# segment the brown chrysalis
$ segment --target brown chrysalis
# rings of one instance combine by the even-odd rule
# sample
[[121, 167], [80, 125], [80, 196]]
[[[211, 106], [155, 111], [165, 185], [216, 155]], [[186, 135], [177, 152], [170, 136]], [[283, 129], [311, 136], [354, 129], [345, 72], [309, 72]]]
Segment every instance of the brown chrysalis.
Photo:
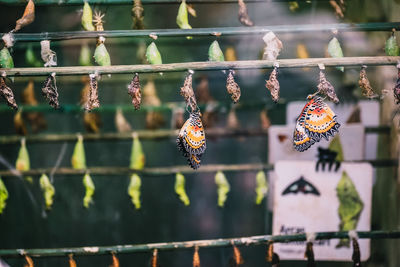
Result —
[[49, 105], [56, 109], [60, 108], [59, 107], [58, 95], [59, 96], [57, 89], [56, 82], [56, 77], [55, 79], [56, 74], [53, 72], [47, 77], [42, 88], [42, 94], [46, 99], [49, 103]]
[[136, 110], [138, 110], [140, 109], [141, 99], [141, 89], [140, 85], [139, 76], [137, 72], [128, 86], [128, 93], [132, 98], [132, 103], [134, 106]]
[[69, 267], [77, 267], [76, 261], [73, 259], [73, 254], [69, 254], [68, 257], [69, 255]]
[[200, 263], [199, 250], [198, 246], [195, 246], [195, 250], [193, 256], [193, 267], [200, 267]]
[[353, 250], [352, 258], [353, 262], [353, 267], [361, 267], [361, 255], [360, 251], [359, 244], [356, 238], [352, 238]]
[[239, 85], [235, 82], [234, 77], [234, 72], [233, 70], [229, 70], [226, 83], [227, 92], [231, 95], [231, 100], [232, 98], [233, 103], [237, 103], [239, 100], [241, 95], [241, 91]]
[[34, 2], [33, 0], [29, 0], [27, 4], [22, 17], [16, 21], [16, 25], [14, 31], [15, 32], [28, 25], [34, 21], [35, 17], [35, 7]]
[[119, 267], [120, 265], [119, 266], [119, 261], [117, 257], [113, 251], [112, 254], [112, 264], [108, 267]]
[[141, 0], [134, 0], [133, 8], [132, 8], [133, 26], [134, 29], [144, 29], [144, 24], [143, 22], [144, 18], [143, 13], [144, 9]]
[[31, 257], [27, 255], [24, 255], [25, 261], [24, 267], [34, 267], [34, 265], [33, 261]]
[[151, 262], [151, 267], [156, 267], [160, 266], [158, 264], [158, 251], [159, 250], [155, 249], [154, 248], [152, 257]]
[[197, 108], [197, 101], [196, 101], [192, 85], [192, 77], [194, 72], [191, 70], [189, 70], [189, 72], [185, 79], [183, 87], [181, 87], [180, 91], [180, 95], [183, 96], [186, 102], [187, 106], [191, 108], [192, 111], [195, 111]]
[[90, 74], [89, 76], [90, 82], [89, 80], [90, 88], [89, 93], [88, 100], [85, 105], [85, 110], [90, 111], [95, 108], [97, 108], [101, 105], [100, 104], [98, 97], [98, 86], [97, 75], [95, 74]]
[[14, 127], [18, 135], [25, 135], [27, 134], [27, 130], [23, 119], [22, 116], [22, 111], [21, 109], [17, 112], [15, 113], [14, 118]]
[[95, 11], [94, 17], [93, 21], [95, 24], [96, 31], [104, 31], [103, 22], [104, 22], [103, 20], [103, 16], [104, 18], [105, 14], [103, 14], [99, 11]]
[[240, 265], [244, 263], [244, 261], [241, 255], [241, 253], [238, 247], [234, 245], [233, 246], [233, 255], [234, 263], [235, 261], [236, 265]]
[[268, 111], [264, 109], [264, 111], [263, 109], [260, 113], [261, 129], [263, 130], [267, 130], [271, 125], [271, 122], [268, 115]]
[[252, 20], [250, 18], [248, 14], [247, 7], [243, 0], [238, 0], [239, 9], [238, 14], [239, 21], [245, 26], [253, 26], [254, 24]]
[[318, 89], [317, 93], [319, 93], [327, 96], [329, 100], [330, 100], [335, 103], [339, 103], [339, 100], [337, 96], [334, 88], [330, 82], [328, 81], [327, 80], [325, 74], [323, 70], [325, 68], [321, 68], [320, 70], [319, 77], [319, 83], [317, 87]]
[[395, 87], [393, 89], [394, 96], [396, 101], [396, 104], [399, 104], [400, 102], [400, 64], [397, 65], [398, 71], [398, 79], [397, 79]]
[[360, 74], [359, 85], [362, 90], [362, 95], [370, 99], [378, 97], [378, 95], [374, 93], [374, 92], [371, 86], [368, 78], [366, 72], [366, 67], [368, 66], [363, 65], [361, 69]]
[[329, 2], [333, 9], [334, 9], [336, 16], [340, 18], [344, 18], [344, 14], [345, 8], [344, 0], [330, 0]]
[[13, 91], [12, 91], [10, 87], [8, 87], [5, 81], [5, 77], [0, 77], [0, 94], [6, 101], [8, 105], [9, 106], [14, 109], [17, 110], [18, 108], [18, 106], [14, 97]]
[[313, 249], [313, 243], [311, 242], [307, 242], [306, 245], [305, 258], [307, 258], [307, 267], [314, 267], [316, 266], [315, 261]]
[[269, 91], [270, 91], [272, 100], [276, 103], [279, 101], [280, 93], [280, 86], [279, 82], [277, 78], [278, 71], [277, 70], [277, 66], [274, 66], [274, 68], [270, 75], [269, 79], [266, 82], [266, 86]]
[[274, 267], [278, 267], [280, 263], [280, 259], [278, 255], [274, 252], [273, 243], [271, 240], [268, 244], [267, 254], [266, 257], [266, 261], [272, 263], [270, 264]]
[[[36, 133], [47, 128], [47, 123], [45, 119], [43, 114], [39, 112], [24, 112], [23, 116], [27, 119], [31, 126], [33, 132]], [[22, 103], [27, 104], [25, 105], [37, 106], [38, 102], [35, 96], [34, 91], [34, 84], [33, 80], [30, 80], [26, 88], [23, 90], [22, 95]]]

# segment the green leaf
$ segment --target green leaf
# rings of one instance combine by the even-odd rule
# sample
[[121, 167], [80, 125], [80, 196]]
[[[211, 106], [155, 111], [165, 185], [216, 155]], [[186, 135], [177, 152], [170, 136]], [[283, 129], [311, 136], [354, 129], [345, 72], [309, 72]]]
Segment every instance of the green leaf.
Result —
[[208, 54], [209, 58], [209, 61], [223, 61], [225, 60], [224, 55], [220, 47], [218, 42], [216, 40], [214, 41], [213, 41], [209, 48]]
[[40, 186], [44, 196], [45, 201], [46, 209], [50, 210], [53, 203], [53, 197], [55, 193], [55, 190], [48, 177], [46, 174], [42, 174], [39, 181], [40, 182]]
[[96, 63], [101, 66], [110, 66], [111, 64], [111, 62], [109, 54], [104, 44], [102, 43], [98, 45], [95, 50], [94, 57]]
[[225, 202], [227, 198], [227, 195], [230, 190], [230, 186], [224, 174], [220, 171], [219, 170], [216, 174], [215, 178], [215, 182], [218, 188], [217, 190], [218, 196], [218, 206], [220, 207], [224, 207]]
[[[330, 42], [329, 41], [328, 48], [328, 52], [331, 57], [336, 58], [342, 58], [343, 56], [343, 52], [340, 44], [337, 38], [335, 37], [334, 36]], [[344, 71], [344, 67], [335, 67], [338, 69], [343, 72]]]
[[87, 173], [86, 173], [83, 178], [83, 184], [85, 188], [85, 195], [83, 201], [83, 205], [85, 208], [89, 208], [89, 206], [93, 201], [92, 197], [94, 194], [95, 190], [95, 186], [92, 180], [90, 175]]
[[256, 176], [256, 188], [255, 190], [256, 194], [256, 198], [255, 202], [257, 205], [261, 204], [268, 191], [268, 184], [265, 173], [263, 171], [259, 171]]
[[332, 140], [330, 143], [328, 148], [333, 151], [337, 152], [336, 160], [341, 162], [345, 160], [344, 159], [343, 151], [339, 135], [336, 135]]
[[177, 25], [182, 29], [192, 29], [188, 21], [188, 14], [186, 2], [187, 1], [183, 0], [179, 7], [179, 8], [176, 20]]
[[146, 56], [147, 60], [150, 64], [162, 64], [162, 60], [161, 55], [155, 43], [153, 41], [147, 48], [146, 52]]
[[393, 34], [392, 36], [388, 38], [385, 44], [385, 51], [388, 57], [389, 56], [398, 56], [399, 54], [399, 46], [397, 45], [397, 41], [395, 36]]
[[181, 173], [177, 173], [176, 175], [175, 184], [175, 191], [177, 195], [178, 195], [180, 199], [184, 204], [185, 206], [189, 206], [190, 205], [190, 201], [186, 193], [185, 186], [185, 178]]
[[92, 66], [91, 57], [91, 53], [89, 47], [87, 43], [86, 43], [82, 45], [79, 58], [79, 64], [82, 66]]
[[142, 146], [137, 134], [133, 134], [133, 138], [132, 145], [130, 161], [130, 168], [132, 169], [141, 170], [144, 168], [145, 162], [145, 156], [143, 152]]
[[78, 135], [78, 139], [75, 145], [72, 157], [71, 158], [71, 164], [74, 170], [75, 169], [85, 169], [87, 168], [86, 164], [85, 151], [83, 141], [83, 137], [80, 135]]
[[88, 2], [85, 1], [84, 4], [83, 9], [82, 18], [81, 22], [83, 27], [86, 31], [94, 31], [95, 29], [93, 23], [93, 17], [92, 10]]
[[29, 67], [38, 67], [42, 66], [42, 64], [40, 60], [39, 61], [35, 54], [31, 45], [29, 45], [27, 49], [25, 54], [25, 58], [26, 62]]
[[12, 57], [7, 47], [4, 47], [4, 48], [0, 50], [0, 67], [3, 68], [13, 68], [14, 66], [13, 58]]
[[141, 195], [140, 189], [141, 187], [141, 179], [137, 174], [133, 174], [130, 178], [130, 183], [128, 187], [128, 194], [131, 198], [132, 202], [137, 210], [141, 208], [140, 194]]
[[1, 215], [6, 206], [6, 201], [8, 198], [8, 192], [6, 187], [1, 178], [0, 176], [0, 213]]

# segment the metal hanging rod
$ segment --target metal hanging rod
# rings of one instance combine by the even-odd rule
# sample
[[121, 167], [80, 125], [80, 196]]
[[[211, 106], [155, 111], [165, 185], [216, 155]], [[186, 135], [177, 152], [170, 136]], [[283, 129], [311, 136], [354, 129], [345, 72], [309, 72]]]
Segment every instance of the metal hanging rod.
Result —
[[202, 71], [236, 69], [260, 69], [273, 68], [275, 63], [279, 63], [279, 68], [318, 67], [318, 64], [323, 64], [328, 67], [331, 66], [349, 66], [376, 65], [396, 65], [400, 61], [400, 57], [377, 56], [379, 57], [354, 57], [332, 58], [319, 58], [297, 59], [279, 59], [275, 61], [263, 60], [230, 61], [220, 62], [196, 62], [176, 63], [153, 65], [124, 65], [102, 66], [83, 66], [61, 67], [57, 67], [21, 68], [16, 68], [8, 69], [0, 68], [0, 73], [5, 72], [7, 76], [47, 76], [54, 72], [57, 75], [86, 75], [90, 73], [106, 74], [139, 73], [174, 72], [185, 71], [189, 70]]
[[162, 29], [140, 30], [118, 30], [97, 32], [95, 31], [82, 31], [60, 32], [26, 33], [14, 33], [15, 41], [31, 41], [54, 40], [65, 40], [76, 39], [95, 38], [102, 36], [109, 38], [132, 37], [149, 37], [151, 35], [155, 35], [159, 37], [196, 36], [211, 36], [220, 35], [224, 36], [233, 35], [240, 35], [263, 34], [270, 31], [277, 33], [293, 33], [316, 32], [330, 32], [334, 30], [349, 32], [358, 31], [362, 32], [369, 31], [390, 31], [393, 29], [400, 30], [400, 22], [384, 22], [382, 23], [369, 23], [351, 24], [347, 23], [331, 24], [278, 25], [246, 27], [228, 27], [206, 28], [182, 29]]
[[[18, 135], [12, 135], [0, 136], [0, 145], [7, 144], [18, 144], [22, 138], [25, 138], [26, 142], [31, 143], [35, 143], [66, 142], [74, 142], [78, 139], [76, 134], [70, 133], [72, 134], [48, 134], [28, 135], [23, 137]], [[244, 129], [232, 130], [224, 128], [211, 128], [206, 130], [207, 137], [215, 138], [222, 137], [243, 137], [264, 136], [268, 136], [268, 130], [256, 129]], [[135, 132], [141, 140], [151, 140], [175, 138], [178, 134], [179, 130], [140, 130]], [[108, 133], [92, 134], [82, 134], [84, 141], [99, 141], [132, 140], [132, 133]], [[381, 126], [379, 127], [365, 127], [365, 133], [390, 134], [390, 127]]]
[[[137, 170], [126, 167], [92, 167], [80, 170], [64, 167], [60, 167], [54, 171], [54, 168], [45, 168], [33, 169], [21, 172], [14, 169], [12, 170], [0, 170], [0, 176], [4, 177], [27, 176], [38, 176], [38, 177], [44, 173], [52, 173], [55, 175], [72, 175], [70, 176], [82, 175], [88, 172], [93, 175], [106, 176], [118, 176], [136, 173], [149, 176], [158, 176], [169, 175], [177, 173], [204, 173], [222, 171], [237, 171], [235, 172], [244, 171], [269, 170], [273, 170], [273, 165], [269, 164], [253, 163], [246, 164], [233, 164], [229, 165], [213, 164], [202, 165], [198, 170], [194, 170], [187, 165], [181, 166], [155, 167], [144, 168], [143, 170]], [[358, 163], [365, 162], [369, 163], [374, 167], [390, 167], [398, 165], [398, 161], [394, 159], [385, 159], [379, 160], [343, 161], [349, 163]]]
[[[162, 251], [182, 249], [205, 248], [225, 247], [234, 246], [265, 245], [269, 242], [280, 243], [284, 243], [307, 240], [306, 234], [297, 234], [293, 235], [264, 235], [236, 238], [232, 238], [188, 241], [180, 242], [166, 242], [160, 243], [138, 244], [125, 245], [103, 246], [80, 247], [62, 248], [27, 249], [0, 249], [0, 256], [4, 258], [29, 256], [38, 258], [43, 257], [67, 257], [70, 253], [75, 256], [86, 255], [94, 256], [115, 253], [120, 253], [150, 252], [156, 249]], [[361, 231], [357, 233], [359, 239], [396, 239], [400, 238], [400, 231]], [[316, 240], [336, 239], [349, 238], [349, 232], [316, 232]]]

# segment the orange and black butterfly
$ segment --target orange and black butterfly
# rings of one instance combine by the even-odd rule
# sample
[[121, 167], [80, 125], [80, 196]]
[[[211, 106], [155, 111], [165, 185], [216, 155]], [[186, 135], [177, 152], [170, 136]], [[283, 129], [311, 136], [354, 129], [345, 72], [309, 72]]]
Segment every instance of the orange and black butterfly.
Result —
[[201, 119], [201, 115], [198, 111], [196, 112], [191, 112], [189, 119], [185, 122], [180, 131], [177, 140], [177, 145], [179, 150], [182, 151], [183, 155], [188, 158], [189, 165], [194, 169], [200, 168], [201, 157], [204, 152], [206, 148], [206, 144], [205, 133], [203, 125]]
[[308, 96], [309, 102], [305, 106], [297, 119], [293, 137], [294, 148], [298, 151], [302, 152], [306, 150], [310, 147], [315, 143], [320, 141], [323, 137], [327, 140], [331, 137], [333, 137], [338, 130], [340, 125], [336, 120], [336, 116], [332, 110], [330, 109], [328, 105], [324, 103], [322, 98], [318, 96]]

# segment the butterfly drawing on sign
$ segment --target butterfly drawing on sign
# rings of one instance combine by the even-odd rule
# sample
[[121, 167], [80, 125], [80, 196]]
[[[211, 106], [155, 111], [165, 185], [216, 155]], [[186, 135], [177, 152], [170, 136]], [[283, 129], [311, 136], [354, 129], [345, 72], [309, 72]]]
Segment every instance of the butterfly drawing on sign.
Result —
[[306, 98], [309, 100], [305, 106], [297, 119], [293, 137], [293, 143], [294, 147], [297, 151], [302, 152], [306, 150], [314, 144], [319, 141], [323, 138], [327, 140], [332, 137], [337, 133], [340, 126], [336, 119], [337, 119], [335, 114], [326, 103], [325, 104], [320, 96], [310, 95]]
[[285, 195], [293, 193], [294, 194], [300, 193], [307, 194], [313, 194], [317, 196], [320, 196], [320, 192], [318, 190], [314, 185], [309, 182], [305, 180], [303, 176], [302, 175], [299, 179], [287, 186], [285, 190], [282, 193], [282, 195]]

